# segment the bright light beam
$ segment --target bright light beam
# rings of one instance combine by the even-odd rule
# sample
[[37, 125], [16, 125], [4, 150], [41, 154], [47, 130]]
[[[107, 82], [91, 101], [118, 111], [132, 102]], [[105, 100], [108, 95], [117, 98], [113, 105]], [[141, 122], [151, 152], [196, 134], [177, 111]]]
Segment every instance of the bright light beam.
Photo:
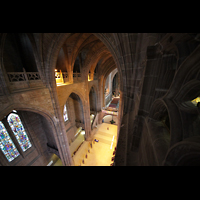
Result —
[[112, 149], [114, 139], [114, 135], [113, 137], [110, 149]]

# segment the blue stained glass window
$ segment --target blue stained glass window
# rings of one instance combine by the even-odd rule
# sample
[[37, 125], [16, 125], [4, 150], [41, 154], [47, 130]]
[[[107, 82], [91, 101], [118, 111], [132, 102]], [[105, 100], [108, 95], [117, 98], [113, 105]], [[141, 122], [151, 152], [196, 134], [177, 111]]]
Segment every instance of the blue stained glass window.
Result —
[[21, 121], [18, 115], [13, 113], [11, 113], [8, 117], [8, 119], [7, 119], [10, 126], [17, 140], [23, 151], [25, 151], [32, 146], [28, 137]]
[[16, 158], [16, 157], [20, 155], [14, 144], [7, 131], [2, 122], [0, 120], [0, 147], [2, 151], [8, 160], [10, 162]]

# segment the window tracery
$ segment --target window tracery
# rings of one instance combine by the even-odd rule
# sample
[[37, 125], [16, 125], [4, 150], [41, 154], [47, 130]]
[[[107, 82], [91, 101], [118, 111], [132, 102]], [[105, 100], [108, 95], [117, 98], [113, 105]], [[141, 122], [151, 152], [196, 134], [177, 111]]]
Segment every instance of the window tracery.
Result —
[[16, 114], [12, 113], [8, 116], [7, 120], [17, 140], [20, 146], [24, 152], [29, 148], [32, 146], [27, 134], [22, 123], [20, 117]]
[[0, 120], [0, 147], [2, 151], [6, 157], [9, 162], [10, 162], [20, 155], [12, 140], [9, 135], [3, 123]]

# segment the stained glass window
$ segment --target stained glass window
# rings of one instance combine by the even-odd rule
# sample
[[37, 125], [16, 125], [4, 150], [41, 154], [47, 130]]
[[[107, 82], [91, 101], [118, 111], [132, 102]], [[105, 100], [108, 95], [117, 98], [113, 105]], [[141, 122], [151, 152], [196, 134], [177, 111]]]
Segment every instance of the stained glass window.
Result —
[[25, 151], [32, 146], [27, 135], [22, 123], [18, 115], [13, 113], [11, 113], [8, 117], [8, 119], [7, 119], [10, 126], [15, 136], [23, 151]]
[[63, 113], [64, 121], [67, 121], [68, 119], [68, 117], [66, 105], [64, 105], [64, 112]]
[[16, 157], [20, 155], [13, 142], [4, 126], [2, 122], [0, 120], [0, 147], [2, 151], [8, 160], [10, 162], [16, 158]]

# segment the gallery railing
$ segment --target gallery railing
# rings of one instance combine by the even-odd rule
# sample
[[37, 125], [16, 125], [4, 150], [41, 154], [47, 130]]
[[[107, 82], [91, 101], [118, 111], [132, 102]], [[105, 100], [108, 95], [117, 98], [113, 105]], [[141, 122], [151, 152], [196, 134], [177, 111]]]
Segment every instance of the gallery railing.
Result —
[[39, 72], [7, 72], [8, 77], [10, 82], [17, 82], [21, 81], [36, 80], [40, 80], [40, 77]]
[[[65, 83], [69, 81], [69, 76], [68, 72], [55, 72], [55, 75], [56, 83]], [[75, 72], [74, 74], [73, 72], [73, 80], [74, 82], [78, 82], [81, 81], [81, 73], [79, 73]]]
[[21, 90], [31, 88], [39, 87], [43, 86], [43, 84], [40, 77], [39, 72], [26, 72], [24, 68], [23, 71], [24, 72], [7, 72], [8, 80], [10, 82], [9, 87], [11, 91]]

